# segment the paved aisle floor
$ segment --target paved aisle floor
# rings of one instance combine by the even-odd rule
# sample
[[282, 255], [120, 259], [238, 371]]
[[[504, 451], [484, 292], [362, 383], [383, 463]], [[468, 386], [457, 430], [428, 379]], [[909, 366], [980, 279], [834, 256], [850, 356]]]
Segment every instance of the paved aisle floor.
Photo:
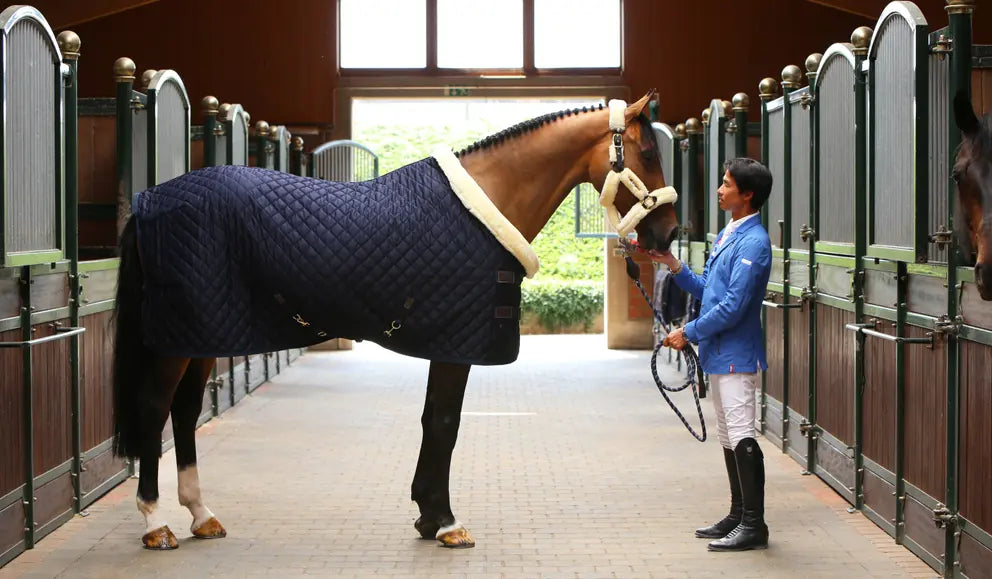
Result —
[[[847, 504], [815, 477], [801, 476], [801, 467], [762, 440], [767, 468], [767, 516], [772, 542], [767, 552], [709, 553], [691, 530], [725, 515], [729, 494], [716, 435], [703, 445], [690, 438], [650, 381], [649, 352], [609, 351], [600, 336], [524, 336], [519, 361], [506, 367], [473, 367], [451, 471], [454, 512], [477, 537], [475, 549], [451, 551], [418, 539], [412, 525], [418, 513], [408, 490], [418, 454], [427, 362], [395, 355], [371, 344], [358, 344], [354, 351], [307, 354], [252, 396], [199, 430], [200, 471], [206, 502], [229, 531], [226, 540], [196, 541], [189, 537], [190, 515], [176, 503], [176, 470], [172, 451], [162, 457], [162, 504], [182, 547], [175, 552], [147, 552], [139, 546], [143, 525], [134, 503], [136, 480], [127, 481], [90, 508], [88, 517], [75, 518], [0, 571], [3, 577], [182, 577], [268, 575], [274, 576], [523, 577], [931, 577], [936, 574], [858, 513], [847, 513]], [[708, 424], [714, 425], [709, 399], [704, 401]], [[691, 398], [679, 395], [685, 412], [691, 412]]]

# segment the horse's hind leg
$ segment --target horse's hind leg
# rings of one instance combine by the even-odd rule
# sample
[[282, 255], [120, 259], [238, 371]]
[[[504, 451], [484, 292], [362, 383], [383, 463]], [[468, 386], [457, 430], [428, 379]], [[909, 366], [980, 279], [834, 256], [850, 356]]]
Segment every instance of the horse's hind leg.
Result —
[[471, 365], [430, 363], [426, 401], [422, 418], [423, 440], [412, 488], [412, 499], [418, 504], [421, 514], [414, 526], [424, 539], [436, 538], [446, 547], [460, 548], [473, 547], [475, 542], [471, 534], [453, 516], [450, 505], [449, 484], [451, 457], [456, 442], [466, 384]]
[[161, 437], [178, 385], [186, 370], [189, 363], [187, 358], [155, 357], [147, 380], [153, 380], [154, 384], [146, 390], [150, 395], [139, 401], [138, 409], [141, 434], [140, 470], [137, 497], [137, 505], [140, 512], [144, 515], [146, 523], [146, 532], [141, 539], [146, 549], [178, 549], [178, 542], [164, 520], [157, 512], [159, 494], [158, 485], [158, 472], [162, 443]]
[[178, 493], [179, 503], [189, 509], [193, 517], [191, 528], [194, 538], [220, 538], [226, 536], [226, 531], [213, 514], [203, 503], [199, 483], [195, 442], [196, 422], [201, 413], [205, 387], [216, 359], [192, 359], [179, 385], [171, 409], [178, 474]]

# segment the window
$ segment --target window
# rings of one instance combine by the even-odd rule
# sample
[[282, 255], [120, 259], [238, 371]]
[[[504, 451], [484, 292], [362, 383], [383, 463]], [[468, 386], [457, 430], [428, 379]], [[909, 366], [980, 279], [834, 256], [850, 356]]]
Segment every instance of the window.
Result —
[[538, 71], [573, 70], [600, 73], [620, 70], [622, 60], [621, 31], [621, 0], [338, 0], [339, 60], [341, 69], [363, 71], [379, 69], [406, 69], [420, 73], [437, 74], [445, 69], [514, 71], [529, 75]]
[[437, 63], [439, 68], [480, 69], [484, 68], [523, 69], [523, 0], [437, 0]]
[[342, 68], [423, 68], [427, 65], [426, 34], [426, 0], [340, 0], [339, 34], [340, 44], [340, 62]]
[[563, 68], [619, 68], [621, 64], [621, 19], [620, 0], [534, 0], [535, 44], [535, 66], [540, 69]]

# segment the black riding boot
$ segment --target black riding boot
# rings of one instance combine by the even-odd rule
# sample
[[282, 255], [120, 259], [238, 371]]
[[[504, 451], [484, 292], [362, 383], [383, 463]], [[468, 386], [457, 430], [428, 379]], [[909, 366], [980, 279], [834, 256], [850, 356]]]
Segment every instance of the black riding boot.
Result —
[[762, 453], [756, 440], [752, 438], [745, 438], [734, 448], [742, 490], [743, 504], [741, 523], [725, 537], [709, 543], [708, 549], [714, 551], [738, 551], [767, 548], [768, 542], [768, 529], [764, 521], [764, 489], [765, 477]]
[[742, 494], [735, 453], [732, 449], [723, 448], [724, 457], [731, 490], [731, 504], [729, 514], [720, 521], [710, 526], [696, 530], [694, 535], [698, 538], [720, 539], [726, 536], [740, 523], [742, 515]]

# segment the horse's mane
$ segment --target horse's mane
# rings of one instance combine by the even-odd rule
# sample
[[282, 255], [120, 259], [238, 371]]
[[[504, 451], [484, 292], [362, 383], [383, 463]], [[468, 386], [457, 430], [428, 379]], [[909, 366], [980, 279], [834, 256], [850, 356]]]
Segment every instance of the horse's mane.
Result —
[[976, 155], [992, 156], [992, 114], [988, 114], [983, 116], [980, 122], [982, 128], [972, 141]]
[[[517, 124], [482, 139], [455, 153], [456, 157], [489, 148], [495, 145], [500, 144], [509, 139], [522, 135], [561, 118], [597, 110], [602, 110], [605, 106], [601, 103], [597, 106], [568, 109], [546, 114]], [[657, 144], [649, 121], [642, 113], [637, 119], [641, 127], [641, 135], [642, 147], [650, 148], [657, 156]]]

